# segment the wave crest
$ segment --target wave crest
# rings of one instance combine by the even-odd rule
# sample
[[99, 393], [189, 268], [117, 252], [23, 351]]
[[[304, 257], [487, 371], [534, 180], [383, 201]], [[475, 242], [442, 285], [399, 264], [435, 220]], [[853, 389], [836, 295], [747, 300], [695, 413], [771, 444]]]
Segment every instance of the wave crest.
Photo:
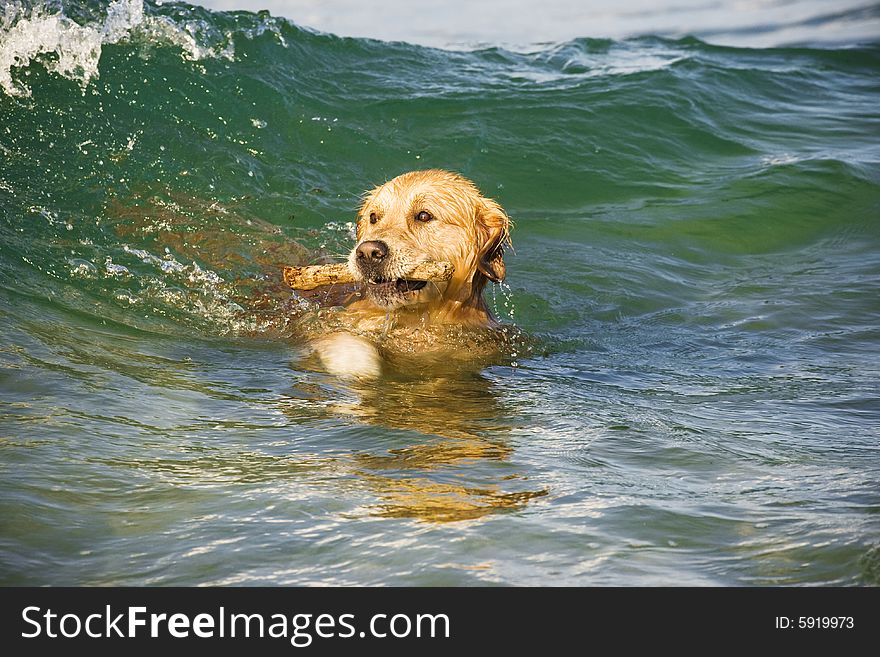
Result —
[[122, 42], [135, 35], [143, 36], [147, 42], [164, 42], [180, 48], [186, 60], [199, 60], [211, 57], [234, 58], [234, 49], [229, 35], [212, 35], [208, 25], [198, 20], [179, 23], [166, 16], [146, 14], [143, 0], [113, 0], [103, 16], [90, 16], [80, 22], [66, 15], [63, 8], [52, 9], [45, 3], [26, 5], [20, 1], [8, 4], [0, 15], [0, 87], [9, 96], [31, 96], [31, 89], [13, 74], [13, 69], [26, 67], [38, 60], [48, 71], [77, 82], [84, 91], [91, 80], [98, 77], [103, 46]]
[[106, 18], [99, 24], [80, 25], [60, 12], [51, 14], [47, 7], [40, 5], [28, 9], [18, 3], [9, 4], [0, 18], [0, 28], [4, 37], [0, 46], [0, 86], [8, 95], [29, 96], [31, 91], [27, 86], [13, 79], [12, 68], [24, 67], [39, 58], [49, 71], [78, 82], [83, 88], [97, 75], [102, 45], [117, 42], [127, 36], [132, 28], [140, 24], [144, 17], [142, 0], [115, 0], [108, 8]]

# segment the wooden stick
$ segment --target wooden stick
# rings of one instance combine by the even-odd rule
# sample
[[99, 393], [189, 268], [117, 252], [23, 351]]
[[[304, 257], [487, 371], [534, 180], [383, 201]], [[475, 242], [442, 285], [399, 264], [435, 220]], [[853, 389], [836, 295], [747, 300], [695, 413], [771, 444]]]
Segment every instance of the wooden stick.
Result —
[[[302, 290], [310, 290], [320, 286], [358, 282], [345, 263], [296, 267], [287, 266], [283, 268], [283, 277], [286, 284], [292, 288]], [[454, 267], [451, 263], [443, 261], [429, 262], [420, 263], [406, 276], [400, 277], [406, 280], [448, 281], [454, 273]]]

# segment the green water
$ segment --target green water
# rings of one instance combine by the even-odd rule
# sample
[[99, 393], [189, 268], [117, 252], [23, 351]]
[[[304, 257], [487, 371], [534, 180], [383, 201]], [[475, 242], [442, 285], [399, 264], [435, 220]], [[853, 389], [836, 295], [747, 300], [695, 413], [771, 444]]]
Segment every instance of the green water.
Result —
[[[52, 12], [7, 14], [0, 33], [0, 579], [3, 584], [763, 585], [880, 583], [880, 138], [880, 49], [875, 45], [830, 49], [736, 49], [689, 39], [577, 40], [525, 54], [496, 48], [457, 52], [315, 34], [263, 14], [210, 12], [180, 4], [131, 3], [66, 7], [70, 22], [42, 23]], [[429, 167], [458, 170], [503, 205], [515, 221], [506, 287], [486, 291], [496, 314], [532, 337], [489, 368], [398, 371], [371, 385], [344, 383], [314, 367], [295, 338], [295, 301], [279, 282], [278, 266], [346, 254], [360, 192], [406, 170]]]

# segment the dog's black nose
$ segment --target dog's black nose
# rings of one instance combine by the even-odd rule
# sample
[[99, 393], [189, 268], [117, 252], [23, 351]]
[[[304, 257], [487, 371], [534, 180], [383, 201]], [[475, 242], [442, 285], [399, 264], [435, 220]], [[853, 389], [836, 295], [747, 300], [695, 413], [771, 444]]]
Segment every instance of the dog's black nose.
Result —
[[377, 264], [388, 255], [388, 247], [383, 241], [364, 241], [356, 248], [356, 259], [364, 264]]

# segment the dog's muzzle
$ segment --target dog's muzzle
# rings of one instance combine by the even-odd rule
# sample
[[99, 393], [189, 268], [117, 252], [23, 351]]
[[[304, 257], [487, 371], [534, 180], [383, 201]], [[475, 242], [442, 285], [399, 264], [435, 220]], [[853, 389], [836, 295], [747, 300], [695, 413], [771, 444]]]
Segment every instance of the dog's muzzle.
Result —
[[382, 278], [385, 262], [389, 252], [387, 244], [383, 241], [372, 240], [365, 241], [358, 245], [355, 251], [355, 261], [358, 269], [361, 273], [366, 281], [370, 283], [376, 282]]
[[389, 248], [385, 242], [377, 240], [368, 240], [359, 244], [355, 250], [355, 261], [357, 267], [371, 291], [374, 295], [383, 296], [395, 293], [403, 293], [420, 290], [427, 285], [427, 281], [409, 280], [388, 274], [386, 265], [389, 254]]

